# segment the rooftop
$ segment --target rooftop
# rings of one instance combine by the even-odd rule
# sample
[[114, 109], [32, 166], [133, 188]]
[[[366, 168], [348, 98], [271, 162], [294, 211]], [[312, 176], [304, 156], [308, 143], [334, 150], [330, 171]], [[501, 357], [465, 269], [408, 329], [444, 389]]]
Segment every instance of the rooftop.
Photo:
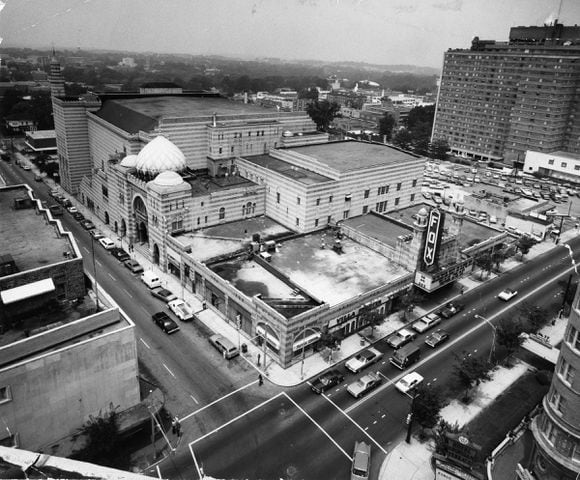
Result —
[[552, 155], [565, 158], [576, 160], [580, 160], [580, 153], [575, 153], [563, 151], [553, 151], [555, 152], [551, 152], [547, 155]]
[[397, 237], [410, 234], [413, 231], [410, 225], [404, 225], [390, 218], [371, 213], [371, 214], [350, 218], [344, 221], [345, 225], [355, 229], [360, 232], [389, 246], [395, 247], [397, 242]]
[[276, 172], [298, 182], [308, 185], [333, 181], [331, 178], [321, 175], [301, 167], [295, 166], [285, 161], [273, 157], [266, 154], [264, 155], [260, 155], [248, 157], [243, 157], [248, 161], [262, 167]]
[[341, 172], [363, 169], [375, 166], [402, 164], [412, 161], [418, 161], [420, 157], [383, 144], [352, 141], [340, 141], [322, 144], [299, 147], [293, 147], [292, 150], [298, 153], [312, 157], [324, 164]]
[[47, 139], [56, 138], [56, 135], [55, 130], [35, 130], [37, 131], [28, 132], [25, 134], [29, 137], [33, 139]]
[[16, 199], [30, 199], [28, 186], [23, 185], [0, 188], [0, 216], [2, 224], [2, 233], [0, 237], [0, 254], [10, 254], [16, 264], [19, 272], [42, 267], [65, 260], [64, 252], [68, 252], [74, 255], [75, 250], [68, 236], [62, 236], [58, 234], [56, 225], [45, 221], [46, 212], [39, 216], [35, 207], [35, 202], [31, 202], [29, 208], [14, 209]]
[[198, 175], [190, 177], [184, 177], [184, 180], [190, 184], [192, 188], [192, 197], [207, 195], [214, 192], [233, 188], [250, 187], [256, 187], [257, 185], [253, 182], [238, 175], [230, 175], [226, 177], [218, 177], [212, 176], [205, 174], [207, 175]]

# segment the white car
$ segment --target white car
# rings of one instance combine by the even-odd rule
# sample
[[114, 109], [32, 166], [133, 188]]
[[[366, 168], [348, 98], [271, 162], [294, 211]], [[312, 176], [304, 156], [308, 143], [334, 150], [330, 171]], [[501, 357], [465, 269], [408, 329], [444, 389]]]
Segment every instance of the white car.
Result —
[[168, 305], [170, 309], [180, 320], [185, 321], [192, 320], [194, 317], [194, 313], [192, 307], [187, 303], [183, 300], [179, 298], [168, 302]]
[[395, 388], [401, 392], [407, 394], [411, 391], [415, 389], [422, 383], [424, 379], [419, 373], [415, 372], [411, 372], [405, 376], [395, 384]]
[[392, 348], [397, 349], [412, 341], [416, 338], [417, 334], [411, 331], [406, 328], [404, 328], [391, 335], [387, 338], [387, 344], [391, 346]]
[[422, 333], [440, 323], [441, 321], [441, 316], [433, 312], [424, 316], [414, 323], [413, 322], [412, 328], [418, 332]]
[[353, 397], [358, 398], [379, 385], [382, 380], [378, 373], [370, 373], [365, 375], [347, 387], [347, 390]]
[[115, 243], [110, 239], [106, 237], [105, 237], [98, 239], [99, 243], [107, 250], [110, 250], [115, 247]]
[[518, 292], [509, 288], [505, 288], [498, 296], [499, 299], [507, 302], [507, 301], [511, 300], [514, 296], [516, 296]]
[[366, 367], [378, 361], [383, 356], [382, 352], [381, 352], [374, 348], [370, 347], [370, 348], [364, 350], [356, 355], [346, 362], [345, 367], [354, 373], [357, 373]]

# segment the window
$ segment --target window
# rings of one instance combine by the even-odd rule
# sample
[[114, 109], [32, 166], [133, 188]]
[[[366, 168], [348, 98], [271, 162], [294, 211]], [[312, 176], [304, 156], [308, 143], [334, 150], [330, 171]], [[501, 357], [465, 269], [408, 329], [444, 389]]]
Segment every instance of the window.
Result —
[[345, 202], [350, 202], [352, 198], [351, 194], [347, 194], [346, 196], [345, 194]]
[[179, 231], [183, 230], [183, 220], [179, 219], [181, 220], [173, 221], [171, 224], [171, 228], [173, 232]]
[[300, 225], [300, 221], [298, 217], [296, 217], [296, 223], [295, 221], [296, 226], [299, 226]]
[[551, 393], [549, 397], [549, 402], [557, 413], [562, 413], [562, 409], [565, 403], [565, 399], [554, 389]]
[[400, 191], [401, 189], [402, 183], [398, 182], [400, 183], [397, 183], [397, 191]]
[[549, 165], [554, 165], [554, 159], [549, 159], [548, 162]]
[[221, 220], [225, 218], [225, 208], [223, 207], [222, 206], [219, 210], [219, 219]]
[[279, 205], [280, 202], [280, 193], [276, 193], [276, 200]]
[[223, 151], [222, 147], [219, 147], [219, 154], [222, 154], [222, 149]]
[[330, 197], [329, 195], [329, 203], [332, 203], [333, 198], [332, 194]]
[[300, 205], [301, 203], [301, 198], [299, 197], [297, 197], [297, 205]]
[[330, 224], [331, 222], [331, 218], [330, 214], [327, 218], [327, 224]]
[[8, 386], [2, 386], [4, 387], [0, 387], [0, 404], [8, 402], [12, 400], [11, 395], [10, 387]]
[[399, 204], [400, 198], [395, 198], [395, 206], [398, 206]]
[[570, 363], [563, 358], [561, 358], [557, 371], [558, 374], [561, 378], [566, 384], [570, 385], [575, 375], [575, 369], [570, 364]]
[[234, 153], [234, 146], [231, 146], [231, 153]]
[[416, 187], [417, 183], [417, 179], [414, 179], [412, 183], [412, 187]]
[[343, 219], [345, 219], [349, 218], [349, 210], [345, 210], [344, 212], [343, 210]]
[[362, 214], [364, 214], [368, 213], [368, 206], [363, 206], [362, 210]]
[[410, 196], [410, 200], [412, 203], [415, 199], [415, 194], [411, 194]]
[[102, 193], [103, 197], [108, 198], [108, 187], [104, 185], [102, 185]]
[[206, 216], [205, 215], [204, 220], [205, 224], [209, 223], [208, 222], [208, 217]]
[[367, 198], [369, 198], [370, 193], [370, 189], [368, 189], [364, 191], [364, 196], [365, 200]]
[[317, 197], [316, 204], [318, 207], [320, 204], [320, 200], [322, 199], [318, 198]]
[[567, 166], [567, 162], [561, 162], [561, 166], [562, 168], [566, 168]]
[[573, 348], [576, 350], [580, 351], [580, 335], [578, 330], [574, 327], [570, 325], [566, 339], [567, 343]]
[[319, 219], [315, 219], [314, 224], [315, 227], [318, 227], [319, 223]]
[[197, 225], [200, 225], [200, 221], [201, 221], [200, 217], [197, 217]]

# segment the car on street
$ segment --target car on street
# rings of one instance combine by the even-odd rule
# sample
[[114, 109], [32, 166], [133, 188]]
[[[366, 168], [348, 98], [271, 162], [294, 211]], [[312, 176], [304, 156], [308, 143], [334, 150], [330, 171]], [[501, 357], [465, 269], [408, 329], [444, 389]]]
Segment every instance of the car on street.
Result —
[[343, 382], [344, 376], [337, 369], [333, 369], [326, 372], [322, 375], [312, 382], [311, 389], [314, 393], [321, 394], [327, 390]]
[[170, 309], [180, 320], [185, 321], [193, 320], [195, 317], [193, 309], [188, 303], [181, 299], [177, 298], [168, 302], [168, 306]]
[[105, 237], [103, 233], [97, 230], [93, 229], [94, 230], [90, 230], [89, 233], [95, 240], [99, 240]]
[[358, 373], [358, 372], [381, 359], [383, 355], [383, 353], [372, 347], [370, 347], [360, 352], [355, 356], [346, 362], [345, 367], [349, 370], [354, 373]]
[[412, 341], [416, 338], [417, 334], [408, 329], [404, 328], [391, 335], [387, 338], [387, 344], [393, 348], [397, 349]]
[[166, 334], [170, 334], [175, 332], [180, 329], [176, 322], [170, 318], [166, 312], [158, 312], [152, 315], [152, 319], [156, 325], [158, 325]]
[[26, 171], [30, 171], [31, 170], [31, 166], [27, 164], [23, 164], [22, 168]]
[[378, 373], [371, 372], [363, 376], [360, 379], [348, 385], [347, 390], [353, 397], [358, 398], [380, 385], [382, 380]]
[[450, 302], [446, 306], [441, 309], [439, 313], [442, 318], [446, 319], [450, 318], [454, 315], [460, 312], [464, 307], [464, 305], [459, 303]]
[[518, 292], [512, 289], [508, 288], [507, 288], [498, 294], [497, 298], [506, 302], [510, 300], [517, 295]]
[[151, 289], [151, 294], [155, 297], [166, 302], [168, 302], [177, 299], [177, 296], [173, 294], [173, 293], [166, 289], [161, 287], [158, 287]]
[[137, 261], [132, 259], [128, 259], [123, 262], [124, 266], [129, 269], [132, 273], [140, 273], [144, 271], [144, 268]]
[[72, 213], [73, 218], [79, 222], [81, 222], [85, 220], [85, 218], [83, 214], [77, 211], [78, 212]]
[[63, 216], [64, 212], [61, 206], [57, 204], [56, 204], [49, 206], [49, 209], [54, 217], [58, 217]]
[[98, 240], [101, 245], [107, 250], [111, 250], [111, 249], [115, 248], [115, 244], [112, 240], [107, 237], [103, 237]]
[[443, 343], [449, 339], [449, 333], [446, 331], [440, 329], [427, 336], [425, 340], [425, 344], [432, 348], [434, 348]]
[[86, 219], [80, 222], [79, 222], [84, 229], [86, 230], [90, 230], [95, 229], [95, 225], [94, 224], [91, 220]]
[[125, 261], [130, 259], [130, 255], [124, 250], [123, 249], [118, 247], [113, 247], [115, 248], [110, 249], [110, 253], [118, 260], [121, 262], [125, 262]]
[[368, 480], [370, 475], [371, 459], [371, 445], [364, 442], [359, 442], [357, 441], [354, 448], [352, 460], [351, 476], [351, 480]]
[[37, 182], [42, 182], [43, 178], [42, 175], [38, 174], [35, 174], [34, 179]]
[[78, 209], [74, 206], [69, 206], [68, 208], [67, 206], [67, 211], [72, 214], [79, 212], [78, 211]]
[[412, 372], [406, 375], [395, 384], [395, 388], [402, 393], [407, 394], [415, 389], [422, 383], [424, 379], [418, 372]]
[[420, 319], [413, 323], [412, 327], [416, 332], [422, 333], [435, 326], [441, 322], [441, 316], [436, 313], [432, 312], [420, 318]]

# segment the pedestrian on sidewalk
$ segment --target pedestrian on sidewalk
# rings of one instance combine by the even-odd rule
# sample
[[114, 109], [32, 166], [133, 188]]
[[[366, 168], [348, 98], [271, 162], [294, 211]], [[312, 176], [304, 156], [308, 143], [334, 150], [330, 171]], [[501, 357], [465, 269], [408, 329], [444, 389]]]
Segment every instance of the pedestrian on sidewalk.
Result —
[[177, 433], [177, 417], [174, 417], [172, 420], [172, 433], [175, 434]]
[[263, 384], [263, 378], [261, 374], [259, 374], [258, 377], [259, 386], [262, 386]]

